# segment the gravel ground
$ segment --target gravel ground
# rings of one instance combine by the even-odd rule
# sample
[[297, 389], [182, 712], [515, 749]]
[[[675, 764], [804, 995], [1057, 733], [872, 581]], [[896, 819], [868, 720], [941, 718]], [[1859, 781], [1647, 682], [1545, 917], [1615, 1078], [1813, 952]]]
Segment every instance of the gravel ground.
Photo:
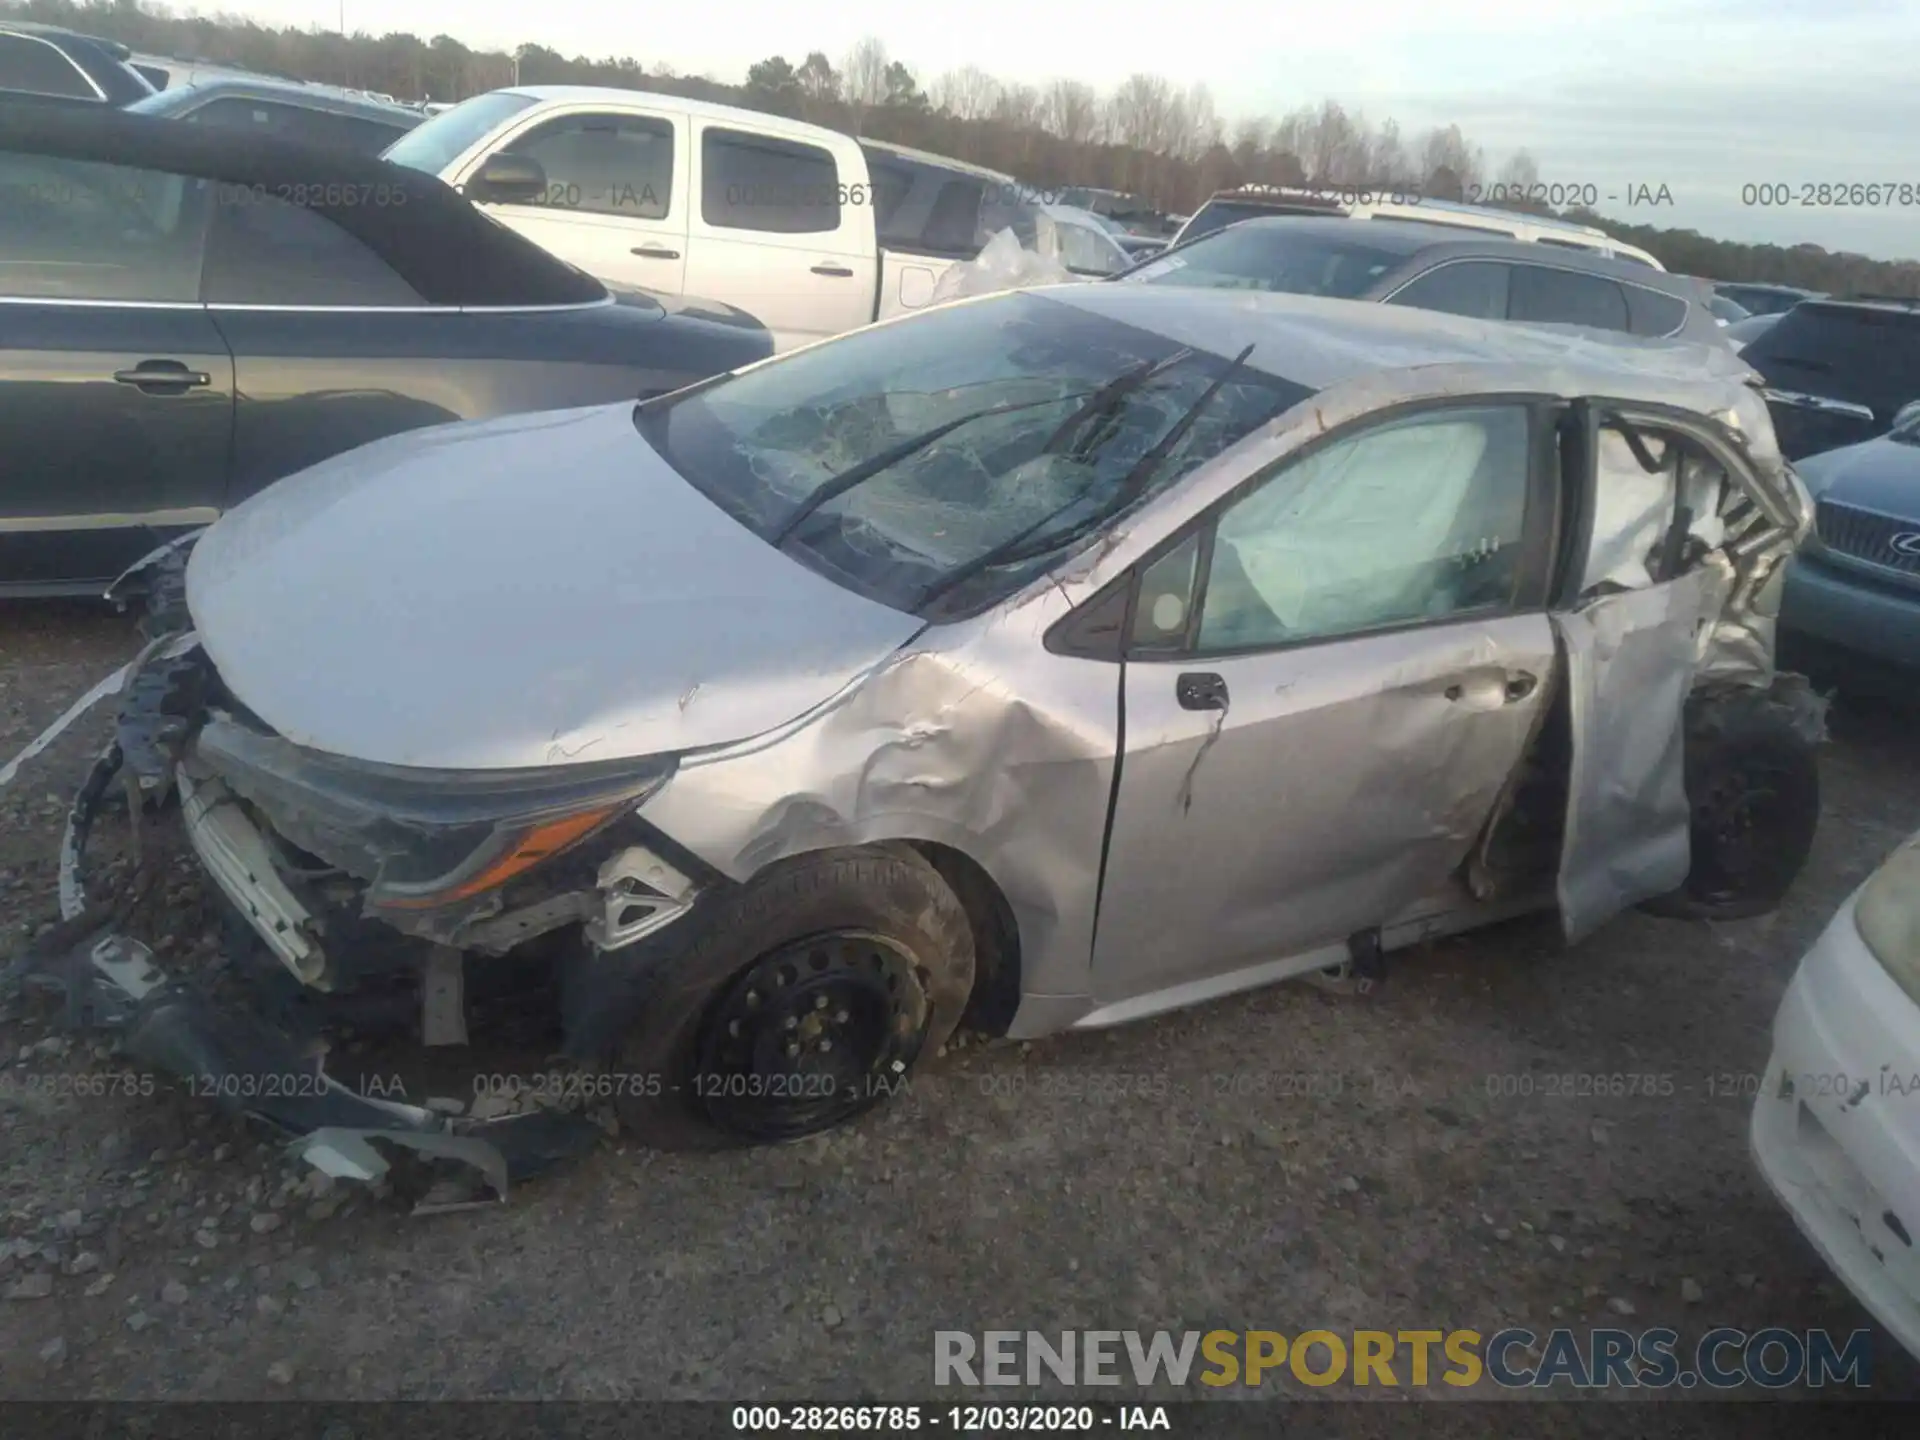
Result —
[[[1406, 957], [1372, 997], [1285, 985], [1105, 1034], [956, 1047], [894, 1104], [845, 1133], [777, 1149], [699, 1157], [651, 1154], [614, 1139], [569, 1169], [518, 1189], [506, 1206], [414, 1219], [398, 1195], [327, 1185], [247, 1127], [167, 1085], [100, 1096], [62, 1077], [127, 1077], [125, 1062], [58, 1038], [41, 996], [0, 1008], [0, 1325], [0, 1398], [203, 1399], [924, 1397], [931, 1394], [932, 1332], [945, 1328], [1473, 1328], [1672, 1324], [1689, 1338], [1712, 1325], [1855, 1328], [1869, 1323], [1756, 1179], [1744, 1131], [1772, 1015], [1797, 958], [1842, 897], [1920, 818], [1920, 750], [1908, 713], [1838, 711], [1823, 762], [1828, 805], [1809, 873], [1775, 916], [1716, 928], [1628, 915], [1572, 950], [1544, 923], [1525, 921]], [[9, 756], [134, 647], [130, 624], [90, 606], [0, 606], [0, 758]], [[0, 792], [0, 957], [55, 918], [55, 848], [65, 802], [107, 730], [105, 707]], [[1670, 1078], [1671, 1094], [1547, 1099], [1542, 1076], [1621, 1073]], [[164, 896], [173, 959], [213, 948], [189, 871]], [[1914, 1365], [1886, 1341], [1875, 1348], [1875, 1394], [1920, 1397]]]

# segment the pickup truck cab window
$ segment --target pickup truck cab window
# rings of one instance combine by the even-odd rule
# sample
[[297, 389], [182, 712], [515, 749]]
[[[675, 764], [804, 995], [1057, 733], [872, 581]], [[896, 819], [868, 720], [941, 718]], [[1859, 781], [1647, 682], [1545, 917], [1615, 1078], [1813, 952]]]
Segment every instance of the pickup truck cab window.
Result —
[[538, 103], [533, 96], [502, 90], [476, 96], [424, 122], [399, 139], [382, 154], [385, 159], [435, 176], [514, 116]]
[[673, 125], [649, 116], [598, 113], [568, 115], [536, 126], [507, 145], [506, 152], [537, 161], [547, 176], [547, 192], [537, 203], [549, 207], [646, 220], [666, 219], [671, 209], [675, 152]]
[[841, 183], [833, 154], [814, 145], [709, 126], [702, 135], [701, 214], [706, 225], [782, 234], [830, 233], [840, 229]]

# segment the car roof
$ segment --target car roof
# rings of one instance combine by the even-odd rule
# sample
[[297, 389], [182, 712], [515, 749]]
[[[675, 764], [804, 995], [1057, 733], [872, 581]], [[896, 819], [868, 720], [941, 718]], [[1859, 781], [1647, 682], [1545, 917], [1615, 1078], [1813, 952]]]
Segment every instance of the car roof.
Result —
[[365, 95], [327, 86], [275, 79], [240, 76], [217, 76], [195, 81], [157, 93], [161, 95], [183, 97], [189, 94], [200, 97], [238, 96], [244, 98], [283, 99], [289, 102], [307, 102], [310, 108], [327, 108], [352, 113], [418, 122], [425, 118], [422, 112]]
[[1031, 292], [1228, 358], [1254, 344], [1247, 365], [1318, 391], [1380, 372], [1444, 366], [1529, 372], [1529, 388], [1570, 397], [1592, 395], [1686, 404], [1688, 394], [1702, 413], [1716, 413], [1757, 382], [1757, 375], [1725, 346], [1651, 339], [1575, 327], [1471, 319], [1412, 307], [1269, 292], [1145, 285], [1079, 284], [1050, 287]]
[[853, 138], [843, 132], [786, 117], [660, 92], [618, 87], [553, 85], [514, 85], [502, 89], [540, 102], [599, 103], [624, 106], [664, 102], [691, 116], [738, 125], [751, 121], [765, 126], [770, 132], [813, 137], [827, 146], [851, 143]]
[[201, 126], [102, 106], [70, 107], [0, 107], [0, 150], [140, 168], [203, 178], [312, 209], [361, 240], [432, 305], [519, 308], [604, 302], [609, 294], [601, 283], [491, 219], [435, 177], [369, 157], [221, 127]]
[[1196, 247], [1230, 231], [1301, 234], [1324, 239], [1349, 239], [1373, 248], [1406, 257], [1433, 255], [1445, 259], [1487, 258], [1594, 273], [1689, 300], [1700, 300], [1696, 281], [1584, 249], [1553, 246], [1459, 226], [1396, 218], [1354, 219], [1342, 216], [1277, 215], [1247, 219], [1189, 242]]
[[1011, 186], [1019, 184], [1012, 176], [969, 162], [958, 160], [932, 152], [867, 137], [859, 137], [859, 143], [863, 149], [965, 174]]
[[103, 52], [111, 59], [126, 60], [132, 52], [122, 43], [60, 26], [36, 22], [0, 18], [0, 30], [10, 30], [49, 40], [82, 42]]

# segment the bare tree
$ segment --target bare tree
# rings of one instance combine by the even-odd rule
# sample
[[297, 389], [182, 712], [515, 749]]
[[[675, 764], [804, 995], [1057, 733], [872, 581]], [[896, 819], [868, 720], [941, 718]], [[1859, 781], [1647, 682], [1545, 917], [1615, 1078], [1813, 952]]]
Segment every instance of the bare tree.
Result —
[[1443, 199], [1462, 199], [1468, 187], [1478, 184], [1482, 166], [1482, 158], [1477, 147], [1470, 147], [1456, 124], [1428, 132], [1420, 151], [1420, 177], [1429, 195]]
[[1180, 100], [1179, 107], [1183, 117], [1184, 143], [1174, 152], [1189, 160], [1196, 160], [1222, 142], [1223, 124], [1217, 113], [1209, 88], [1202, 82], [1195, 82]]
[[999, 82], [975, 65], [968, 65], [957, 70], [944, 73], [936, 80], [931, 93], [935, 108], [963, 120], [985, 119], [992, 111], [1001, 90]]
[[889, 58], [884, 42], [872, 36], [860, 40], [843, 59], [840, 71], [842, 97], [854, 109], [856, 118], [866, 109], [884, 103], [888, 93], [887, 77]]
[[1038, 129], [1043, 108], [1043, 98], [1036, 88], [1028, 85], [1018, 84], [1004, 88], [995, 101], [992, 112], [995, 119], [1020, 129]]
[[1499, 172], [1494, 185], [1497, 198], [1509, 202], [1529, 200], [1540, 181], [1538, 165], [1524, 148], [1511, 155]]
[[1108, 101], [1107, 108], [1113, 141], [1146, 152], [1163, 153], [1166, 149], [1174, 113], [1174, 97], [1166, 79], [1151, 74], [1134, 73], [1122, 84]]
[[1264, 118], [1255, 117], [1243, 120], [1235, 127], [1232, 148], [1236, 161], [1244, 168], [1252, 167], [1261, 153], [1267, 148], [1270, 125]]
[[1414, 178], [1414, 168], [1410, 160], [1397, 122], [1389, 117], [1371, 139], [1368, 181], [1375, 184], [1391, 184], [1408, 182]]
[[1100, 102], [1095, 91], [1085, 83], [1069, 80], [1054, 80], [1048, 88], [1042, 105], [1042, 122], [1048, 131], [1072, 145], [1087, 145], [1097, 136], [1100, 125]]

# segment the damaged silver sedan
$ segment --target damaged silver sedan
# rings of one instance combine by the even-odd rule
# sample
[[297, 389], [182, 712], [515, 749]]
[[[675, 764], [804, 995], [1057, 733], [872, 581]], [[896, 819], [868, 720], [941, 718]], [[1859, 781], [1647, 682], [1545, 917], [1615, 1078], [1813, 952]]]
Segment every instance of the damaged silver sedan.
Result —
[[[1807, 495], [1780, 456], [1752, 372], [1721, 351], [1300, 297], [1089, 285], [989, 296], [879, 325], [656, 400], [452, 426], [378, 442], [275, 485], [145, 571], [160, 631], [129, 679], [119, 735], [74, 808], [62, 974], [152, 1063], [189, 1075], [321, 1067], [278, 1012], [225, 1013], [105, 923], [81, 873], [92, 813], [124, 769], [165, 794], [247, 941], [232, 957], [322, 1018], [372, 992], [395, 993], [428, 1044], [465, 1041], [468, 997], [502, 967], [534, 965], [553, 977], [567, 1053], [621, 1080], [608, 1091], [625, 1125], [652, 1143], [778, 1142], [839, 1124], [882, 1100], [959, 1026], [1017, 1038], [1114, 1024], [1291, 976], [1378, 981], [1390, 951], [1529, 911], [1558, 910], [1570, 941], [1634, 904], [1696, 917], [1754, 914], [1779, 900], [1807, 856], [1816, 817], [1820, 701], [1771, 661], [1777, 576], [1807, 525]], [[565, 1147], [546, 1116], [455, 1122], [332, 1085], [319, 1095], [245, 1106], [303, 1136], [316, 1163], [360, 1174], [368, 1134], [523, 1172]]]

